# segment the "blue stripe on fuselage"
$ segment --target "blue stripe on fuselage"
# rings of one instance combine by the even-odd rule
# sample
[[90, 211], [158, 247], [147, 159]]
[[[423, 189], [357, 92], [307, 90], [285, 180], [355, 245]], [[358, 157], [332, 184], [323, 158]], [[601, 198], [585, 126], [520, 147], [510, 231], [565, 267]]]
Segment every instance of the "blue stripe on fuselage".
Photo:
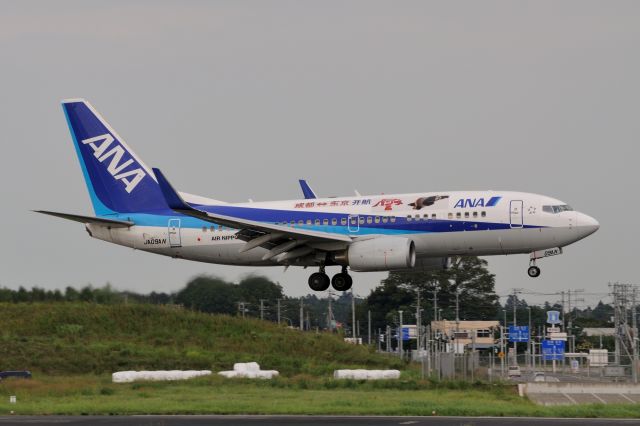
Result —
[[[473, 231], [511, 229], [510, 224], [478, 221], [434, 219], [407, 220], [407, 217], [396, 216], [395, 222], [375, 223], [375, 218], [380, 216], [368, 214], [357, 215], [365, 221], [359, 225], [359, 231], [350, 231], [348, 225], [341, 225], [341, 220], [348, 220], [350, 215], [346, 213], [336, 213], [301, 211], [266, 209], [229, 206], [193, 206], [201, 210], [237, 218], [272, 224], [295, 221], [295, 228], [348, 235], [361, 235], [376, 234], [387, 235]], [[119, 218], [132, 221], [139, 226], [153, 226], [162, 227], [167, 226], [169, 218], [181, 218], [181, 228], [199, 228], [211, 226], [210, 222], [179, 214], [171, 210], [162, 210], [145, 213], [119, 214]], [[307, 219], [314, 223], [317, 219], [321, 223], [326, 219], [329, 225], [306, 225]], [[540, 226], [524, 225], [524, 228], [540, 228]], [[331, 225], [332, 220], [336, 220], [337, 224]], [[367, 218], [371, 218], [371, 223], [367, 223]], [[305, 224], [299, 225], [301, 219]]]

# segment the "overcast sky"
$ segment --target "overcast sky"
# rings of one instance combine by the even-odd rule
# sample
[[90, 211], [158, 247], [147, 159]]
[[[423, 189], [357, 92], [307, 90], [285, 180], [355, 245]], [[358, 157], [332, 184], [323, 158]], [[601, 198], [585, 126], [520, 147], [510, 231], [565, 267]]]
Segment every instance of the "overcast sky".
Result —
[[[195, 274], [208, 273], [235, 280], [250, 272], [262, 273], [281, 283], [288, 295], [306, 295], [308, 270], [261, 269], [212, 265], [161, 257], [90, 239], [82, 225], [29, 212], [32, 208], [93, 214], [59, 101], [64, 98], [83, 97], [89, 100], [148, 165], [162, 168], [180, 190], [232, 202], [300, 198], [297, 178], [306, 177], [319, 195], [369, 194], [482, 189], [531, 191], [558, 198], [601, 221], [599, 232], [566, 249], [564, 255], [541, 261], [542, 276], [535, 280], [527, 277], [528, 256], [487, 257], [501, 295], [516, 287], [543, 294], [574, 288], [587, 289], [586, 304], [606, 296], [608, 281], [638, 282], [638, 231], [633, 223], [639, 208], [638, 144], [640, 140], [640, 1], [534, 1], [528, 2], [324, 1], [40, 1], [0, 1], [0, 89], [2, 232], [0, 251], [0, 285], [54, 288], [112, 283], [116, 288], [142, 292], [178, 290]], [[366, 295], [386, 273], [354, 273], [356, 294]]]

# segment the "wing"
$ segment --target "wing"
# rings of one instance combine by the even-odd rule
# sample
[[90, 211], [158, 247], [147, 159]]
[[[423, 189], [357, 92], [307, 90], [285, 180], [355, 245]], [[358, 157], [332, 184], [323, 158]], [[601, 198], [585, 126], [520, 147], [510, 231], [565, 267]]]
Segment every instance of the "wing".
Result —
[[197, 209], [185, 202], [159, 169], [154, 167], [153, 171], [157, 179], [168, 206], [176, 212], [216, 224], [238, 229], [237, 238], [247, 242], [239, 252], [243, 252], [258, 247], [268, 248], [269, 252], [264, 255], [263, 260], [271, 259], [280, 256], [277, 260], [281, 262], [287, 261], [310, 254], [317, 250], [335, 250], [346, 247], [353, 240], [348, 236], [344, 235], [290, 227], [261, 222], [213, 213]]

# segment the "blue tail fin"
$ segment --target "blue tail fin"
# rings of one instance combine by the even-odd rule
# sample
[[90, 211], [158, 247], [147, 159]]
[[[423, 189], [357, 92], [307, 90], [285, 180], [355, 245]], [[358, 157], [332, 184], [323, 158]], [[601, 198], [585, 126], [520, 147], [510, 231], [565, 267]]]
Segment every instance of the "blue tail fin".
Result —
[[63, 100], [63, 108], [96, 215], [102, 216], [120, 213], [129, 213], [167, 209], [166, 203], [153, 173], [136, 155], [87, 101], [81, 99]]

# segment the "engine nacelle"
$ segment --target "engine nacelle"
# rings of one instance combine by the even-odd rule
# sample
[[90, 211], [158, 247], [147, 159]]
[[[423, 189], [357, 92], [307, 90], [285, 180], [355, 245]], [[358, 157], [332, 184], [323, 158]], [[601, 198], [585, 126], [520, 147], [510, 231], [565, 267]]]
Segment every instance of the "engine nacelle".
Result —
[[415, 263], [414, 267], [410, 269], [407, 269], [407, 271], [420, 272], [424, 272], [438, 270], [446, 270], [450, 268], [451, 264], [451, 259], [448, 257], [434, 257], [432, 258], [418, 258]]
[[415, 247], [414, 242], [410, 239], [399, 237], [382, 237], [373, 239], [355, 242], [350, 245], [346, 251], [346, 262], [353, 271], [384, 271], [413, 268], [416, 260]]

